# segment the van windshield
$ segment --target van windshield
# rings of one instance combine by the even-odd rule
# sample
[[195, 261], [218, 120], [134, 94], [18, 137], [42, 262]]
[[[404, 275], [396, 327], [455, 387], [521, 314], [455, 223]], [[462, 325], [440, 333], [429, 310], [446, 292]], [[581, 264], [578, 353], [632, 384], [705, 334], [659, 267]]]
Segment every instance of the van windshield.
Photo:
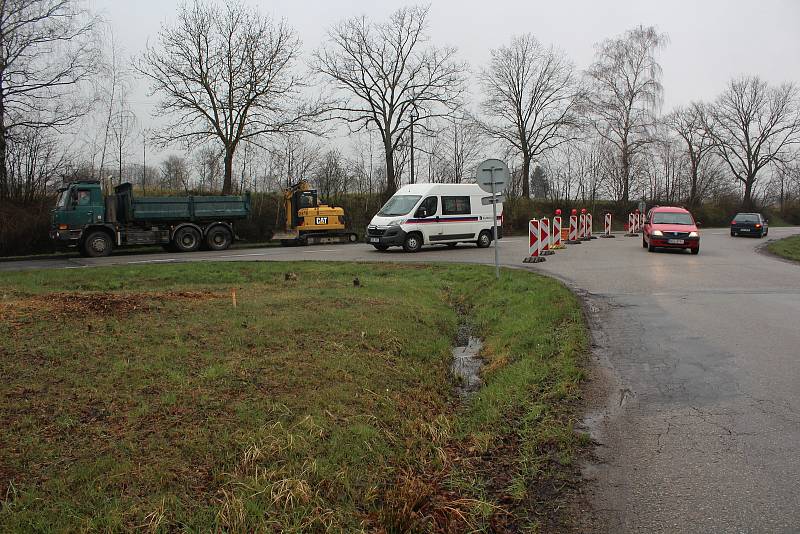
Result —
[[408, 214], [414, 207], [422, 196], [412, 195], [396, 195], [390, 198], [377, 214], [379, 216], [399, 216]]

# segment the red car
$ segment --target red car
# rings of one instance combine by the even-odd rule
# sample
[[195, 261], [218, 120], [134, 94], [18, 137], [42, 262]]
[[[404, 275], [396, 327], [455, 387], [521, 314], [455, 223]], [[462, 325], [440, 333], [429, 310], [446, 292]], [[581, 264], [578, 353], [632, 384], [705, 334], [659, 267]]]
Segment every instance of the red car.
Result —
[[696, 223], [688, 210], [678, 207], [655, 207], [650, 210], [647, 216], [643, 230], [642, 246], [653, 252], [657, 248], [670, 248], [689, 249], [692, 254], [698, 254], [700, 238]]

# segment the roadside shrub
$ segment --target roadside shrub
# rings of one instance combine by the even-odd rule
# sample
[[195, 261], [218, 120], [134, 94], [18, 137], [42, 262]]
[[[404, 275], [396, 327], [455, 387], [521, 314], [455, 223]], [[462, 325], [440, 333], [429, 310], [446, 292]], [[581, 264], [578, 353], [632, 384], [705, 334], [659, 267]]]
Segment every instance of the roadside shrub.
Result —
[[49, 240], [50, 212], [54, 205], [54, 198], [47, 198], [26, 206], [20, 206], [7, 202], [0, 203], [0, 256], [9, 256], [51, 251], [52, 247]]

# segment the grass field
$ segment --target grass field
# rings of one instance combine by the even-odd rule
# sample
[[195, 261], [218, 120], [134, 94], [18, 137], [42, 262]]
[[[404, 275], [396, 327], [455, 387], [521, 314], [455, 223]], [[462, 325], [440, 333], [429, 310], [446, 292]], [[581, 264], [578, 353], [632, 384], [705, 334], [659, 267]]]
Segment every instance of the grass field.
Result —
[[767, 249], [772, 253], [788, 259], [800, 262], [800, 235], [795, 235], [774, 241], [768, 244]]
[[[569, 494], [560, 489], [575, 479], [574, 457], [587, 438], [572, 431], [587, 338], [576, 298], [558, 282], [526, 272], [506, 270], [497, 284], [485, 267], [292, 263], [197, 263], [181, 265], [102, 268], [4, 274], [0, 303], [0, 531], [284, 531], [548, 531], [564, 520], [557, 511]], [[467, 401], [455, 395], [450, 353], [459, 323], [467, 322], [484, 340], [484, 386]]]

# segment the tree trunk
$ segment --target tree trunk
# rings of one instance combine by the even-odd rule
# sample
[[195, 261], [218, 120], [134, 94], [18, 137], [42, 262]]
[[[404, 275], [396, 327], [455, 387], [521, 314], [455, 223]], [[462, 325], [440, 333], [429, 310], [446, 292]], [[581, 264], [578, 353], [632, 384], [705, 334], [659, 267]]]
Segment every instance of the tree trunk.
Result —
[[692, 163], [691, 174], [690, 194], [689, 199], [689, 203], [690, 207], [697, 207], [697, 192], [698, 172], [696, 164]]
[[2, 116], [0, 118], [0, 200], [6, 200], [10, 198], [10, 190], [8, 181], [7, 162], [7, 147], [5, 127]]
[[623, 140], [621, 155], [622, 186], [623, 186], [622, 197], [622, 202], [625, 203], [629, 202], [630, 192], [630, 156], [628, 148], [627, 141]]
[[752, 190], [754, 181], [754, 177], [748, 176], [747, 175], [745, 183], [745, 189], [743, 203], [743, 207], [748, 210], [753, 209], [752, 194]]
[[233, 160], [234, 152], [233, 148], [225, 147], [224, 166], [224, 179], [222, 191], [222, 195], [230, 195], [232, 191], [232, 164]]
[[393, 195], [398, 189], [397, 179], [395, 170], [391, 140], [388, 141], [384, 140], [386, 171], [386, 189], [385, 194], [387, 199]]
[[531, 157], [529, 154], [523, 153], [522, 181], [522, 196], [525, 198], [530, 198], [530, 169]]
[[[5, 121], [5, 103], [2, 97], [0, 97], [0, 200], [6, 200], [10, 198], [9, 189], [7, 165], [7, 135]], [[2, 94], [4, 89], [2, 81], [0, 79], [0, 95]]]

